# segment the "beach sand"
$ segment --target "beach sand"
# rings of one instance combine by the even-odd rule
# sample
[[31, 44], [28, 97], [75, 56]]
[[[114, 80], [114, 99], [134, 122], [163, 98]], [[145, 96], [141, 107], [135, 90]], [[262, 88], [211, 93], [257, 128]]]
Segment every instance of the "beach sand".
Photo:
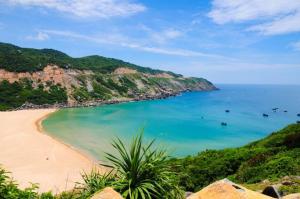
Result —
[[49, 114], [53, 113], [56, 109], [42, 109], [38, 110], [24, 110], [8, 112], [0, 112], [0, 165], [8, 171], [11, 172], [11, 175], [22, 188], [30, 186], [30, 182], [39, 184], [39, 192], [51, 191], [54, 193], [59, 193], [63, 191], [72, 189], [76, 182], [80, 182], [82, 180], [80, 174], [84, 171], [89, 172], [91, 169], [96, 168], [103, 172], [107, 171], [106, 167], [101, 167], [94, 161], [86, 156], [66, 145], [41, 132], [41, 128], [39, 126], [40, 121]]

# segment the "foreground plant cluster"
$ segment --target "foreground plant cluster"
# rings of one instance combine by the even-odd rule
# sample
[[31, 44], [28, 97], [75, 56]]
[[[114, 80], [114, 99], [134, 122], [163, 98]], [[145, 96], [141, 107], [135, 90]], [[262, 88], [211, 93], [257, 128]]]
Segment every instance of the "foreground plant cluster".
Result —
[[89, 198], [98, 191], [106, 187], [112, 187], [122, 195], [126, 199], [150, 199], [163, 198], [170, 199], [183, 198], [184, 192], [180, 189], [178, 180], [175, 172], [172, 172], [167, 162], [168, 156], [164, 150], [152, 150], [153, 141], [149, 144], [143, 147], [142, 140], [142, 135], [139, 136], [134, 138], [128, 150], [120, 139], [115, 140], [112, 145], [118, 151], [117, 155], [107, 153], [107, 158], [113, 165], [115, 169], [104, 175], [101, 174], [96, 171], [92, 171], [91, 173], [83, 173], [82, 175], [84, 183], [80, 183], [71, 191], [63, 193], [59, 195], [54, 195], [50, 192], [41, 194], [37, 193], [38, 186], [34, 185], [31, 187], [23, 190], [19, 189], [16, 183], [9, 178], [6, 172], [2, 169], [0, 172], [0, 196], [4, 199], [84, 199]]
[[54, 195], [50, 192], [41, 194], [37, 193], [37, 186], [33, 185], [29, 188], [23, 190], [19, 189], [16, 183], [11, 180], [3, 169], [0, 170], [0, 199], [86, 199], [91, 197], [95, 193], [106, 187], [112, 187], [117, 191], [126, 199], [155, 199], [159, 198], [168, 199], [182, 199], [185, 191], [197, 191], [203, 187], [215, 181], [226, 177], [238, 183], [242, 183], [246, 186], [251, 187], [258, 187], [262, 189], [262, 181], [267, 180], [276, 183], [285, 176], [296, 176], [294, 181], [290, 186], [284, 185], [279, 189], [285, 194], [300, 192], [299, 184], [300, 174], [300, 124], [293, 124], [277, 132], [273, 133], [269, 136], [261, 140], [249, 144], [243, 147], [230, 149], [218, 150], [209, 150], [202, 152], [195, 156], [192, 156], [181, 159], [170, 159], [164, 150], [153, 149], [153, 141], [143, 146], [142, 135], [134, 138], [128, 149], [121, 140], [117, 139], [112, 144], [117, 151], [116, 155], [107, 153], [107, 158], [115, 169], [109, 173], [102, 175], [96, 171], [82, 174], [84, 183], [79, 184], [71, 191], [62, 193], [59, 195]]
[[292, 124], [281, 130], [272, 134], [265, 138], [242, 147], [219, 150], [209, 150], [202, 152], [195, 156], [191, 156], [181, 159], [173, 159], [169, 161], [172, 166], [172, 170], [179, 174], [180, 178], [180, 184], [185, 190], [192, 191], [197, 191], [215, 181], [220, 179], [227, 178], [237, 183], [248, 184], [255, 184], [267, 179], [275, 184], [281, 178], [285, 176], [300, 176], [300, 124]]

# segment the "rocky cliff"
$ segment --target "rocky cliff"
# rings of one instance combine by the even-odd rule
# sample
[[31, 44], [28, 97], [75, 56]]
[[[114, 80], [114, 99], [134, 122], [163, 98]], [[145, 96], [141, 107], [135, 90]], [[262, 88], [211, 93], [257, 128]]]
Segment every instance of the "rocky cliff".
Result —
[[[5, 110], [19, 107], [23, 105], [23, 108], [47, 106], [65, 106], [96, 105], [100, 103], [111, 103], [124, 101], [163, 98], [174, 95], [186, 91], [205, 91], [217, 89], [212, 83], [202, 78], [186, 78], [181, 75], [166, 71], [155, 70], [138, 66], [119, 60], [97, 56], [93, 56], [81, 58], [72, 58], [65, 54], [58, 51], [47, 49], [38, 50], [36, 49], [26, 49], [7, 44], [0, 43], [0, 92], [3, 91], [0, 95], [0, 110]], [[39, 95], [43, 96], [39, 100]], [[47, 98], [51, 98], [50, 102]]]

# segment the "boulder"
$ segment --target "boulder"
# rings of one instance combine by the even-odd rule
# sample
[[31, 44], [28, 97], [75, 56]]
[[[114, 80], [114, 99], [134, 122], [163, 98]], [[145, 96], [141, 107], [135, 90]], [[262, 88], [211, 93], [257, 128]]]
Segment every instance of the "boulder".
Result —
[[267, 186], [262, 192], [262, 194], [275, 198], [280, 198], [281, 196], [277, 188], [275, 187], [277, 186]]
[[294, 194], [290, 194], [286, 196], [285, 196], [281, 199], [300, 199], [300, 193], [296, 193]]
[[226, 179], [225, 179], [218, 181], [204, 188], [200, 191], [188, 197], [187, 199], [272, 199], [271, 197], [264, 195], [260, 193], [249, 190]]
[[90, 199], [123, 199], [123, 197], [117, 192], [112, 188], [111, 187], [107, 187], [105, 188], [101, 191], [98, 192], [93, 195]]

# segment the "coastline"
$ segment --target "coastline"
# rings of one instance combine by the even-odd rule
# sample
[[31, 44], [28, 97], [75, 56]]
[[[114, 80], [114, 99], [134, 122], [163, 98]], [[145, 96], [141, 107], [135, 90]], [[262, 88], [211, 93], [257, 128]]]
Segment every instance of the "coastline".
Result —
[[52, 112], [47, 114], [40, 118], [35, 122], [36, 127], [39, 133], [46, 135], [50, 138], [63, 145], [64, 145], [72, 150], [76, 151], [78, 154], [88, 159], [96, 165], [104, 166], [105, 167], [109, 167], [106, 165], [104, 165], [99, 161], [90, 155], [79, 149], [70, 144], [66, 143], [59, 139], [49, 134], [45, 131], [43, 127], [42, 122], [57, 111], [60, 109], [54, 109], [56, 110]]
[[23, 188], [30, 186], [30, 182], [39, 184], [39, 192], [51, 191], [54, 193], [59, 193], [74, 188], [75, 184], [82, 181], [81, 174], [83, 171], [88, 172], [96, 168], [104, 174], [108, 168], [103, 166], [99, 166], [94, 160], [80, 151], [44, 133], [41, 124], [42, 121], [51, 114], [55, 112], [58, 109], [38, 109], [36, 110], [25, 110], [5, 112], [0, 112], [0, 121], [4, 122], [1, 126], [0, 137], [0, 165], [12, 174], [10, 174], [17, 183]]
[[19, 107], [13, 110], [7, 110], [10, 111], [26, 110], [47, 109], [57, 109], [70, 108], [91, 107], [99, 106], [104, 105], [116, 104], [129, 102], [144, 101], [152, 100], [165, 99], [172, 97], [175, 97], [184, 93], [189, 92], [207, 92], [220, 90], [218, 88], [214, 87], [214, 89], [208, 90], [192, 90], [190, 89], [182, 90], [174, 92], [166, 92], [156, 95], [144, 96], [132, 98], [118, 98], [106, 100], [93, 100], [89, 101], [72, 103], [73, 104], [67, 103], [62, 103], [56, 104], [50, 105], [52, 104], [37, 105], [26, 103]]

